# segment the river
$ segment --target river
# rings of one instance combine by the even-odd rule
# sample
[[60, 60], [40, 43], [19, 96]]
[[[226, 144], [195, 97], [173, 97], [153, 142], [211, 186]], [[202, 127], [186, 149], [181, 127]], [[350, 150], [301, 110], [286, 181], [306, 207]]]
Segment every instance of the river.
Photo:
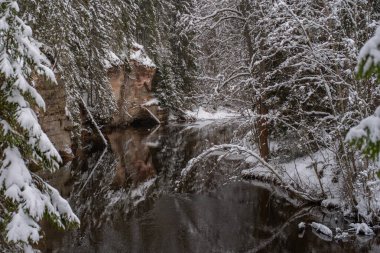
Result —
[[317, 221], [333, 228], [337, 227], [346, 228], [348, 223], [338, 212], [330, 211], [317, 207], [303, 206], [295, 200], [290, 200], [282, 190], [263, 183], [243, 180], [238, 174], [249, 165], [234, 157], [226, 157], [220, 161], [216, 158], [198, 165], [192, 176], [186, 180], [186, 184], [179, 189], [178, 184], [180, 173], [190, 159], [212, 145], [229, 142], [239, 134], [240, 121], [220, 121], [189, 124], [174, 124], [149, 129], [145, 128], [132, 128], [114, 131], [108, 134], [109, 146], [104, 153], [102, 144], [90, 144], [86, 148], [85, 155], [73, 162], [71, 171], [67, 168], [57, 174], [51, 181], [69, 201], [81, 220], [81, 228], [65, 232], [61, 232], [44, 223], [45, 238], [39, 247], [43, 252], [158, 252], [166, 253], [189, 252], [285, 252], [293, 253], [321, 252], [380, 252], [380, 241], [378, 237], [373, 238], [352, 236], [344, 241], [331, 240], [320, 235], [308, 227], [300, 234], [297, 226], [301, 221], [308, 222]]

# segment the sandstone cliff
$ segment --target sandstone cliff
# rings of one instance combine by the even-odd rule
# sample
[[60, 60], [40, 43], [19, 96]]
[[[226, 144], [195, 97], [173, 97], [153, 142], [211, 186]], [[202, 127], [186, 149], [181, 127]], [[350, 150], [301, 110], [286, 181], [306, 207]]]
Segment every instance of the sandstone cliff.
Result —
[[74, 156], [71, 149], [72, 145], [71, 136], [72, 123], [69, 117], [69, 113], [66, 106], [66, 99], [67, 95], [62, 81], [59, 76], [56, 76], [58, 84], [52, 84], [41, 78], [35, 80], [37, 88], [44, 100], [46, 105], [46, 112], [40, 111], [38, 113], [39, 122], [42, 128], [48, 136], [62, 157], [64, 163], [73, 159]]
[[[113, 61], [107, 63], [109, 83], [114, 97], [117, 103], [118, 108], [110, 125], [117, 126], [125, 126], [136, 123], [151, 124], [159, 124], [167, 121], [167, 111], [160, 107], [158, 100], [154, 95], [152, 84], [157, 68], [144, 51], [143, 47], [137, 44], [133, 44], [128, 57], [129, 62], [128, 66], [121, 60], [112, 54]], [[74, 157], [72, 150], [71, 130], [73, 129], [66, 103], [67, 99], [67, 94], [64, 83], [61, 78], [57, 75], [58, 85], [47, 83], [45, 79], [36, 78], [35, 82], [38, 90], [45, 101], [46, 105], [46, 112], [40, 111], [38, 115], [41, 126], [62, 156], [64, 162], [71, 161]]]
[[152, 89], [152, 82], [157, 70], [155, 65], [146, 54], [142, 46], [134, 43], [129, 53], [129, 69], [122, 63], [116, 66], [109, 67], [108, 74], [113, 93], [118, 105], [118, 109], [113, 121], [113, 125], [128, 125], [132, 123], [141, 122], [153, 123], [157, 124], [166, 121], [167, 115], [166, 111], [160, 107], [158, 101], [154, 96]]

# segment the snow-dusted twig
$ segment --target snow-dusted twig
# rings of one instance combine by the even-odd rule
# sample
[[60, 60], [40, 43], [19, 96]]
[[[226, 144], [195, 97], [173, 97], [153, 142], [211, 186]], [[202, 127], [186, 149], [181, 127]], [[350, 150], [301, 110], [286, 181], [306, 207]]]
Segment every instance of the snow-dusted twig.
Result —
[[218, 14], [223, 13], [229, 12], [234, 13], [239, 16], [232, 16], [235, 18], [240, 19], [244, 21], [246, 21], [246, 20], [243, 16], [241, 12], [235, 9], [228, 8], [225, 8], [217, 10], [216, 11], [209, 15], [208, 16], [200, 17], [196, 18], [200, 21], [202, 21], [213, 18], [218, 15]]
[[318, 181], [319, 185], [321, 189], [323, 197], [324, 196], [326, 196], [323, 185], [321, 181], [321, 179], [318, 173], [317, 162], [312, 158], [314, 157], [310, 156], [312, 160], [312, 165], [311, 165]]
[[235, 75], [232, 75], [234, 76], [228, 78], [227, 80], [222, 83], [220, 87], [218, 85], [217, 89], [219, 90], [221, 89], [226, 85], [232, 81], [238, 78], [246, 76], [251, 76], [251, 73], [239, 73]]

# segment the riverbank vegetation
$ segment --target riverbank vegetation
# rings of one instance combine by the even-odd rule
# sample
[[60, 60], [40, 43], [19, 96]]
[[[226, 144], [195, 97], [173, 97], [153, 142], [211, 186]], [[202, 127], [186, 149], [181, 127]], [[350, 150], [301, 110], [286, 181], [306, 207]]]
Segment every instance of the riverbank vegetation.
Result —
[[[246, 123], [247, 134], [244, 141], [237, 141], [241, 146], [220, 146], [221, 150], [230, 147], [231, 151], [255, 152], [247, 156], [259, 157], [262, 169], [254, 168], [244, 173], [260, 178], [265, 174], [279, 181], [280, 185], [304, 198], [305, 194], [313, 196], [310, 200], [341, 208], [346, 214], [368, 223], [377, 222], [380, 214], [378, 166], [378, 117], [376, 113], [351, 131], [347, 137], [347, 132], [364, 118], [373, 113], [378, 105], [379, 88], [371, 74], [371, 70], [377, 71], [377, 53], [378, 41], [374, 38], [363, 48], [359, 60], [367, 58], [367, 62], [358, 62], [358, 53], [377, 25], [379, 5], [375, 2], [369, 1], [243, 1], [228, 1], [196, 1], [196, 13], [187, 16], [191, 21], [197, 43], [202, 53], [198, 60], [200, 68], [200, 86], [206, 91], [208, 103], [220, 105], [231, 104], [248, 115]], [[299, 150], [291, 164], [278, 156], [278, 148], [283, 149], [286, 144], [289, 150]], [[282, 138], [291, 136], [286, 142], [279, 143]], [[361, 77], [368, 79], [358, 79], [357, 74]]]

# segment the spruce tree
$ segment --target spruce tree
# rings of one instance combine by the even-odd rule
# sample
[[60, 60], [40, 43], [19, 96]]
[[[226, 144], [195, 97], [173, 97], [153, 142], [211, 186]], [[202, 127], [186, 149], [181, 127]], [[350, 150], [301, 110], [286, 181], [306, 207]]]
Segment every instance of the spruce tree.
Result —
[[0, 0], [0, 114], [0, 227], [2, 235], [0, 240], [4, 240], [1, 244], [7, 243], [22, 248], [26, 251], [31, 249], [30, 243], [37, 243], [41, 237], [39, 222], [45, 217], [49, 218], [56, 225], [64, 229], [71, 225], [79, 224], [79, 220], [72, 211], [67, 201], [62, 198], [56, 189], [50, 186], [32, 172], [41, 169], [53, 171], [58, 168], [61, 159], [57, 151], [39, 125], [35, 109], [45, 110], [45, 104], [35, 87], [32, 77], [43, 76], [54, 84], [55, 80], [53, 71], [49, 67], [50, 63], [44, 55], [39, 50], [39, 43], [33, 39], [31, 28], [23, 22], [18, 15], [19, 9], [17, 1], [5, 0]]
[[[380, 105], [376, 110], [374, 114], [361, 120], [359, 124], [349, 130], [346, 138], [349, 142], [361, 150], [363, 154], [374, 160], [378, 160], [380, 152]], [[367, 41], [363, 46], [360, 51], [358, 58], [357, 74], [358, 78], [371, 78], [374, 74], [379, 82], [380, 80], [380, 48], [379, 50], [380, 42], [380, 26], [376, 31], [374, 36]]]

